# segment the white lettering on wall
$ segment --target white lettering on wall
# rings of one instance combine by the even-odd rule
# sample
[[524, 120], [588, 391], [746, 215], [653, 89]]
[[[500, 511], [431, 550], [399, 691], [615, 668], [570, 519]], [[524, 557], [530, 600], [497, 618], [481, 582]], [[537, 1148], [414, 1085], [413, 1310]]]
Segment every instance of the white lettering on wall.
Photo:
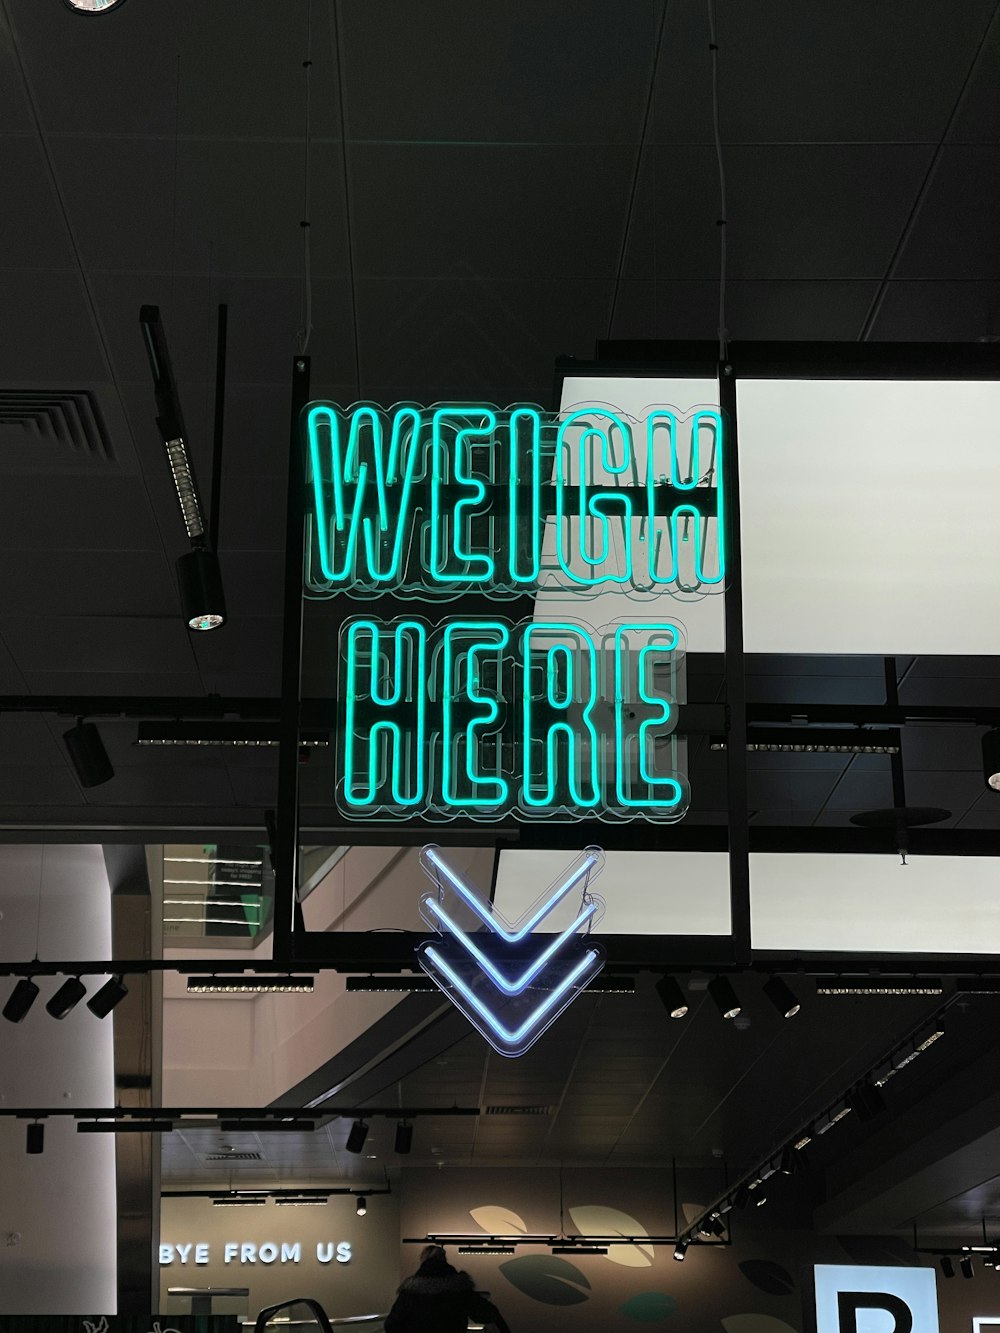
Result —
[[224, 1248], [224, 1260], [225, 1264], [229, 1264], [237, 1257], [239, 1250], [239, 1245], [234, 1242], [226, 1242]]
[[241, 1264], [254, 1264], [256, 1261], [256, 1254], [257, 1248], [255, 1243], [251, 1243], [243, 1242], [240, 1248], [240, 1260]]
[[160, 1265], [169, 1265], [173, 1260], [173, 1246], [170, 1244], [160, 1244], [159, 1249], [159, 1259]]
[[341, 1263], [346, 1263], [350, 1262], [352, 1255], [351, 1242], [340, 1242], [337, 1247], [337, 1260]]
[[333, 1260], [334, 1256], [335, 1247], [332, 1242], [318, 1242], [316, 1249], [317, 1258], [320, 1263], [327, 1264]]
[[[242, 1265], [259, 1263], [269, 1265], [275, 1262], [297, 1264], [302, 1261], [302, 1242], [267, 1242], [261, 1243], [228, 1241], [223, 1244], [223, 1262], [227, 1265], [235, 1263]], [[212, 1249], [210, 1242], [160, 1243], [159, 1248], [159, 1262], [162, 1267], [178, 1262], [183, 1265], [190, 1263], [204, 1266], [211, 1263]], [[352, 1241], [329, 1241], [316, 1244], [316, 1258], [322, 1264], [329, 1264], [335, 1261], [342, 1264], [352, 1262]]]
[[209, 1263], [209, 1244], [204, 1242], [195, 1244], [195, 1260], [196, 1264], [203, 1265]]
[[298, 1263], [301, 1259], [301, 1243], [297, 1242], [293, 1244], [282, 1242], [281, 1247], [281, 1263], [291, 1262]]
[[279, 1252], [277, 1244], [270, 1242], [266, 1242], [260, 1246], [258, 1254], [259, 1259], [261, 1263], [268, 1264], [272, 1263], [277, 1259]]
[[177, 1254], [181, 1264], [186, 1264], [187, 1260], [193, 1246], [189, 1243], [185, 1245], [179, 1244], [176, 1246]]

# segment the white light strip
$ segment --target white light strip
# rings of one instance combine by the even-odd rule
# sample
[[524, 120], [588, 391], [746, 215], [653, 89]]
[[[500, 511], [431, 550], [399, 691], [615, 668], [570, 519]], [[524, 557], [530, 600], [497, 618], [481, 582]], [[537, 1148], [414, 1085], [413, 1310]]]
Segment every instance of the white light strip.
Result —
[[164, 856], [164, 862], [206, 865], [226, 865], [259, 867], [263, 864], [261, 860], [238, 860], [232, 859]]
[[200, 917], [182, 918], [165, 916], [163, 919], [164, 923], [179, 924], [219, 924], [260, 925], [260, 921], [246, 918], [214, 918]]
[[[249, 910], [256, 910], [261, 904], [244, 903], [238, 900], [223, 900], [213, 899], [208, 901], [208, 905], [217, 906], [245, 907]], [[205, 904], [206, 900], [203, 895], [191, 895], [197, 898], [197, 902], [192, 902], [185, 898], [176, 899], [172, 898], [164, 899], [164, 905], [174, 905], [194, 907]]]
[[192, 885], [202, 887], [228, 887], [241, 888], [245, 887], [249, 890], [259, 890], [263, 887], [260, 882], [244, 884], [238, 881], [179, 879], [164, 878], [163, 883], [167, 885], [176, 886]]

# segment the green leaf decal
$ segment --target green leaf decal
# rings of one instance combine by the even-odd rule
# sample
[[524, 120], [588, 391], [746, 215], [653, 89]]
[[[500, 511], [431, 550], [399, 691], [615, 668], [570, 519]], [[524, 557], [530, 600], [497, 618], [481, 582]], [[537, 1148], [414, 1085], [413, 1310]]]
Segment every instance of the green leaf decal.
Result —
[[470, 1214], [481, 1229], [489, 1235], [508, 1235], [527, 1232], [527, 1226], [520, 1216], [508, 1208], [497, 1205], [484, 1205], [471, 1210]]
[[772, 1261], [751, 1259], [739, 1263], [738, 1267], [747, 1279], [760, 1290], [771, 1295], [789, 1295], [795, 1290], [795, 1280], [782, 1266]]
[[590, 1284], [586, 1276], [572, 1264], [556, 1256], [539, 1254], [525, 1256], [506, 1261], [499, 1266], [501, 1272], [508, 1281], [529, 1298], [546, 1304], [559, 1306], [577, 1304], [587, 1300], [587, 1295], [580, 1288], [589, 1288]]
[[676, 1300], [668, 1294], [657, 1292], [645, 1292], [632, 1297], [620, 1308], [620, 1313], [633, 1320], [650, 1323], [662, 1321], [676, 1312], [677, 1306]]

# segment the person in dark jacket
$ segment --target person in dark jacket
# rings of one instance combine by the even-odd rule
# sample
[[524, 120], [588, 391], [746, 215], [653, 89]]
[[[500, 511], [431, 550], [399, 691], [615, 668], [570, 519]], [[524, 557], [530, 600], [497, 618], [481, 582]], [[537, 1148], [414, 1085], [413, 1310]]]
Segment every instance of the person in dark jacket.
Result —
[[448, 1263], [444, 1247], [430, 1244], [421, 1251], [420, 1264], [415, 1274], [402, 1283], [384, 1325], [385, 1333], [465, 1333], [470, 1319], [488, 1326], [492, 1325], [501, 1333], [511, 1333], [508, 1326], [494, 1305], [475, 1290], [471, 1277], [467, 1273], [458, 1271]]

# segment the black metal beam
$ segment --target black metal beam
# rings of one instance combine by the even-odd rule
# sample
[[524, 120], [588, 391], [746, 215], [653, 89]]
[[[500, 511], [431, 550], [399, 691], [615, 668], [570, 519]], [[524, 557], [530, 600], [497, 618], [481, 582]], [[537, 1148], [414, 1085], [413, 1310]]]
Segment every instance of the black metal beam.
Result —
[[293, 359], [290, 413], [288, 484], [286, 511], [281, 697], [281, 723], [275, 841], [272, 850], [274, 876], [273, 955], [277, 960], [291, 959], [298, 887], [299, 836], [299, 742], [303, 611], [302, 580], [304, 520], [305, 463], [299, 422], [300, 414], [309, 397], [311, 363], [308, 357], [298, 356]]
[[159, 1107], [137, 1108], [108, 1107], [104, 1108], [27, 1107], [15, 1108], [0, 1106], [0, 1117], [31, 1120], [47, 1118], [55, 1119], [125, 1121], [132, 1119], [185, 1122], [186, 1127], [195, 1128], [194, 1119], [234, 1121], [243, 1120], [289, 1122], [294, 1120], [313, 1121], [317, 1119], [383, 1117], [393, 1119], [410, 1119], [424, 1116], [477, 1117], [482, 1114], [479, 1107], [462, 1107], [453, 1105], [440, 1107], [354, 1106], [332, 1106], [283, 1108], [272, 1105], [264, 1107]]

